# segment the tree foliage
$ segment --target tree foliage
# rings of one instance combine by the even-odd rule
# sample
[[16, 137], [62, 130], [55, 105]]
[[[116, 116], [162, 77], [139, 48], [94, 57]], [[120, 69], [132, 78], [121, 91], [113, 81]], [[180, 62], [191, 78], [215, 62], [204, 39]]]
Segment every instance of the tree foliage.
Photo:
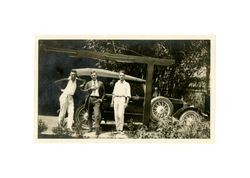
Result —
[[[204, 90], [209, 94], [210, 56], [210, 40], [146, 40], [148, 41], [140, 40], [87, 40], [83, 46], [82, 49], [92, 50], [100, 52], [104, 52], [121, 54], [142, 56], [157, 57], [155, 58], [175, 59], [175, 64], [172, 66], [155, 66], [155, 70], [153, 80], [154, 87], [158, 87], [162, 95], [179, 98], [183, 97], [187, 93], [187, 89], [191, 87]], [[96, 65], [97, 67], [113, 70], [125, 69], [128, 74], [146, 79], [146, 65], [138, 64], [129, 64], [110, 62], [100, 60]]]

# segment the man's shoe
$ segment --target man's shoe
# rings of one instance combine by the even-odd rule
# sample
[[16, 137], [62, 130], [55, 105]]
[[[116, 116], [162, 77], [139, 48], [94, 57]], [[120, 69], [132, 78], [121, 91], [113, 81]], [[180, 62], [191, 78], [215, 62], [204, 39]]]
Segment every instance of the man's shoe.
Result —
[[92, 132], [92, 129], [90, 129], [89, 128], [88, 133]]
[[96, 133], [94, 134], [99, 135], [100, 133], [100, 127], [96, 127], [95, 130]]
[[100, 131], [98, 129], [95, 134], [96, 135], [100, 135]]

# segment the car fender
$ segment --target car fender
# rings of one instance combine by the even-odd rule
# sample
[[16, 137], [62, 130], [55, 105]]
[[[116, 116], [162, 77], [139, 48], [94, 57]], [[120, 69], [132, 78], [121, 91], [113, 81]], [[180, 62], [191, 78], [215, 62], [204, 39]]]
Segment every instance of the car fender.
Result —
[[200, 110], [192, 105], [188, 106], [185, 106], [174, 113], [172, 116], [176, 118], [179, 118], [185, 111], [192, 110], [200, 114], [201, 114]]

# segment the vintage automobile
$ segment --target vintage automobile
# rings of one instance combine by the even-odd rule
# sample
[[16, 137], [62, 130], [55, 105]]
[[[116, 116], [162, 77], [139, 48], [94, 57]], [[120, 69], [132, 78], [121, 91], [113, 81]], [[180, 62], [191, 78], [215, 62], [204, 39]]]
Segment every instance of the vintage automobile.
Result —
[[[153, 97], [152, 95], [150, 117], [152, 121], [161, 121], [164, 117], [171, 116], [183, 120], [187, 121], [187, 123], [197, 119], [201, 119], [202, 113], [199, 108], [193, 106], [180, 99], [169, 98], [162, 96], [156, 95]], [[82, 68], [78, 69], [74, 69], [77, 73], [78, 76], [83, 83], [84, 84], [90, 80], [90, 74], [92, 70], [96, 71], [98, 76], [98, 80], [103, 81], [105, 88], [106, 93], [104, 100], [102, 104], [102, 119], [106, 122], [109, 120], [114, 120], [114, 112], [110, 105], [112, 97], [112, 94], [115, 82], [119, 79], [119, 73], [117, 72], [96, 68]], [[142, 122], [143, 114], [143, 110], [145, 89], [145, 85], [146, 81], [142, 79], [128, 75], [126, 75], [125, 80], [129, 82], [131, 87], [131, 98], [125, 112], [125, 122], [130, 119], [134, 119], [132, 120]], [[82, 125], [83, 127], [87, 127], [87, 122], [88, 118], [87, 109], [85, 101], [87, 92], [82, 90], [82, 93], [78, 94], [75, 98], [75, 117], [74, 115], [75, 124]], [[57, 82], [61, 80], [55, 81]]]

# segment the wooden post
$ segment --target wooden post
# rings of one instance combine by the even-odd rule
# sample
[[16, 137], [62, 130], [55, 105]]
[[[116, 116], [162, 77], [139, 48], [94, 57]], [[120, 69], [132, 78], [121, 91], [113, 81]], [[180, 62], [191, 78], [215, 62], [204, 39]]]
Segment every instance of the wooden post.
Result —
[[153, 83], [152, 81], [154, 69], [154, 64], [152, 63], [148, 63], [147, 66], [146, 82], [146, 86], [145, 101], [144, 109], [143, 120], [143, 124], [147, 126], [149, 125], [150, 113], [151, 106], [152, 90], [152, 83]]

